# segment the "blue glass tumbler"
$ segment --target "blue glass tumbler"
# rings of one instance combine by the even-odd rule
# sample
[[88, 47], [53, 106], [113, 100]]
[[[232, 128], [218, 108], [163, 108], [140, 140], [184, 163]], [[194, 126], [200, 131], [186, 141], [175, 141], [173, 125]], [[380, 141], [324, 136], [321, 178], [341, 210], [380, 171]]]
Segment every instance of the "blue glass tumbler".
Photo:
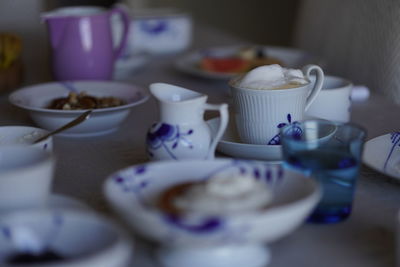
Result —
[[362, 128], [350, 123], [339, 123], [322, 120], [308, 120], [303, 122], [289, 124], [281, 128], [280, 135], [283, 156], [285, 165], [290, 168], [303, 173], [317, 180], [322, 187], [323, 195], [321, 200], [314, 211], [308, 219], [309, 222], [322, 223], [333, 223], [342, 221], [350, 216], [352, 208], [353, 197], [356, 186], [356, 181], [359, 174], [363, 145], [365, 141], [366, 131]]

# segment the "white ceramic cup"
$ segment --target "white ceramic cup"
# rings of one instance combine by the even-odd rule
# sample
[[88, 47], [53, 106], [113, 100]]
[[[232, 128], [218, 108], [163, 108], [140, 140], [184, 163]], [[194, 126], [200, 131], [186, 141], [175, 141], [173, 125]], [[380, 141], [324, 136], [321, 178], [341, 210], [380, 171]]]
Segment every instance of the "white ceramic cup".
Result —
[[[310, 108], [306, 111], [306, 115], [310, 116], [334, 121], [343, 122], [349, 122], [351, 113], [351, 92], [353, 85], [351, 82], [345, 79], [338, 77], [326, 75], [324, 81], [321, 92], [320, 92], [315, 100], [311, 105]], [[315, 78], [312, 80], [315, 81]]]
[[17, 209], [42, 208], [46, 206], [50, 194], [55, 160], [52, 154], [38, 147], [26, 146], [0, 146], [0, 213], [5, 213]]
[[287, 89], [259, 90], [251, 89], [238, 86], [238, 82], [241, 77], [233, 79], [230, 83], [232, 93], [236, 124], [238, 132], [242, 142], [250, 144], [280, 145], [279, 129], [285, 125], [297, 122], [303, 120], [305, 112], [314, 101], [321, 90], [324, 78], [323, 70], [319, 66], [313, 65], [305, 65], [302, 70], [306, 79], [310, 81], [310, 73], [316, 70], [316, 81], [314, 84], [310, 83], [296, 87]]

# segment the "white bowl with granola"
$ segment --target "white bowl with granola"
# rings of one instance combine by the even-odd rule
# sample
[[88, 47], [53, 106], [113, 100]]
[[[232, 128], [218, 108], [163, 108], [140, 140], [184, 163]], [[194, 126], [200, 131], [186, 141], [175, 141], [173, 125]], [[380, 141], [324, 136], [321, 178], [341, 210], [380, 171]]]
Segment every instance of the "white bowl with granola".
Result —
[[35, 85], [22, 88], [10, 94], [9, 101], [13, 104], [28, 111], [34, 122], [40, 127], [50, 131], [54, 130], [62, 126], [77, 117], [86, 110], [93, 110], [89, 119], [78, 125], [59, 134], [65, 136], [88, 136], [101, 135], [116, 131], [128, 116], [133, 107], [145, 102], [149, 97], [145, 90], [135, 85], [109, 81], [70, 81], [66, 82], [54, 82]]

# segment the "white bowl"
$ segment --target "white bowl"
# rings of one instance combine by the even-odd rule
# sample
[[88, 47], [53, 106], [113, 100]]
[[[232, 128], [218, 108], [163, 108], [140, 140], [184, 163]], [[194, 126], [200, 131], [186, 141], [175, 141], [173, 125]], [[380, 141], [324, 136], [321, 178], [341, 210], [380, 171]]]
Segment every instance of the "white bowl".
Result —
[[[340, 77], [325, 75], [323, 84], [322, 89], [310, 107], [306, 112], [306, 115], [313, 117], [329, 120], [341, 122], [349, 122], [351, 113], [351, 92], [353, 85], [350, 81]], [[315, 83], [315, 75], [313, 81], [311, 82]]]
[[58, 266], [69, 267], [95, 266], [98, 267], [125, 267], [131, 260], [133, 251], [131, 242], [127, 238], [127, 234], [116, 225], [107, 219], [96, 215], [92, 213], [85, 213], [68, 210], [33, 210], [29, 211], [19, 212], [9, 214], [0, 218], [0, 244], [1, 266], [11, 258], [24, 252], [31, 254], [36, 251], [39, 255], [50, 251], [64, 258], [52, 261], [43, 262], [39, 265], [29, 264], [24, 264], [6, 265], [9, 266], [31, 266], [54, 267]]
[[38, 147], [48, 151], [52, 151], [53, 145], [53, 141], [51, 136], [35, 144], [32, 143], [37, 139], [49, 133], [49, 131], [39, 128], [27, 126], [0, 126], [0, 145], [28, 145], [34, 147]]
[[[276, 240], [291, 232], [301, 224], [311, 212], [320, 198], [320, 190], [316, 182], [297, 173], [284, 169], [280, 164], [222, 159], [211, 161], [192, 160], [182, 161], [164, 161], [128, 167], [109, 176], [104, 185], [104, 191], [107, 199], [120, 216], [125, 219], [132, 228], [149, 239], [159, 242], [162, 246], [158, 253], [159, 258], [165, 266], [190, 266], [229, 267], [244, 266], [248, 267], [259, 266], [269, 261], [269, 254], [262, 244]], [[154, 203], [158, 195], [165, 190], [175, 184], [187, 181], [202, 180], [217, 172], [228, 172], [234, 170], [253, 174], [272, 187], [274, 195], [273, 201], [267, 209], [251, 213], [220, 216], [199, 216], [195, 215], [180, 217], [173, 216], [159, 210]]]
[[13, 92], [9, 97], [10, 102], [15, 105], [28, 111], [34, 122], [41, 127], [50, 131], [54, 130], [69, 122], [85, 111], [83, 110], [58, 110], [46, 108], [50, 103], [54, 99], [67, 96], [69, 92], [74, 91], [79, 93], [83, 91], [90, 95], [98, 97], [112, 96], [124, 100], [127, 104], [115, 107], [94, 109], [89, 119], [78, 125], [70, 129], [63, 132], [59, 135], [74, 136], [90, 136], [106, 134], [115, 131], [127, 117], [133, 107], [145, 102], [149, 97], [147, 93], [142, 89], [134, 85], [107, 81], [72, 81], [70, 82], [55, 82], [36, 85], [23, 88]]
[[53, 177], [55, 159], [53, 155], [41, 148], [29, 146], [17, 146], [0, 146], [0, 212], [9, 212], [15, 209], [38, 208], [45, 207], [50, 194]]

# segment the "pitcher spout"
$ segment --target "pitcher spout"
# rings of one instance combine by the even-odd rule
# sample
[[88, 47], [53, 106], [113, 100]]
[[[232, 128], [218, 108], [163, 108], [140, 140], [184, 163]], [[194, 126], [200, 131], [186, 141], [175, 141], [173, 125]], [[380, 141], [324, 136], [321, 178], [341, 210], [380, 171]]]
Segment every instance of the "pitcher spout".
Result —
[[159, 101], [160, 115], [160, 119], [168, 123], [173, 124], [203, 119], [202, 118], [204, 111], [205, 104], [207, 100], [207, 96], [203, 94], [184, 88], [164, 83], [155, 83], [150, 85], [150, 91], [153, 96]]
[[165, 83], [154, 83], [150, 85], [150, 92], [155, 98], [161, 102], [175, 103], [175, 104], [179, 103], [188, 102], [194, 102], [198, 101], [201, 102], [206, 101], [207, 96], [203, 94], [181, 87]]

